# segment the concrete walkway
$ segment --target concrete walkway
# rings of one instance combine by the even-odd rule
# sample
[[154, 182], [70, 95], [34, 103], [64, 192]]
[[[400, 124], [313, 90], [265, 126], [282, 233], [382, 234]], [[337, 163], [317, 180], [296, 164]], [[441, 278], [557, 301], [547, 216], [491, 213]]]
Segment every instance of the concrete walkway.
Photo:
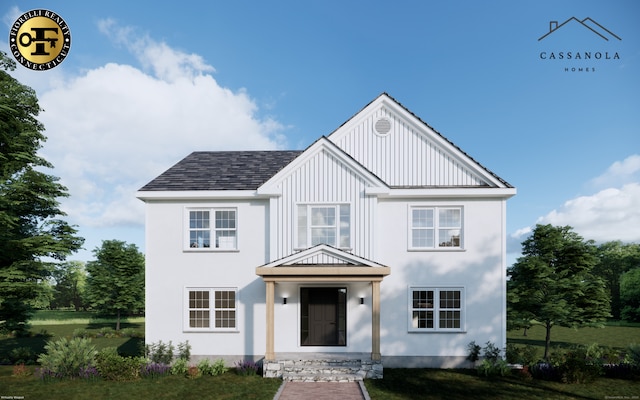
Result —
[[275, 395], [274, 400], [297, 400], [301, 399], [316, 400], [371, 400], [363, 382], [295, 382], [285, 381]]

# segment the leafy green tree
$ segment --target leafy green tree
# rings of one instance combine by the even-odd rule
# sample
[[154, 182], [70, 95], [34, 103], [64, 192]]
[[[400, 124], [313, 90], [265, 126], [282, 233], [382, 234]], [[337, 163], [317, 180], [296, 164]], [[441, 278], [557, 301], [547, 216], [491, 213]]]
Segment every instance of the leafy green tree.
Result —
[[58, 183], [58, 178], [42, 171], [47, 168], [52, 168], [51, 164], [37, 154], [46, 138], [43, 134], [44, 127], [36, 118], [41, 110], [34, 90], [20, 83], [6, 72], [15, 69], [15, 63], [4, 52], [0, 53], [0, 331], [24, 331], [29, 318], [33, 302], [42, 293], [39, 289], [52, 270], [55, 263], [63, 260], [82, 246], [84, 239], [76, 236], [77, 230], [59, 218], [65, 215], [60, 209], [58, 199], [68, 196], [66, 188]]
[[621, 302], [620, 279], [622, 274], [634, 268], [640, 267], [640, 245], [633, 243], [623, 243], [620, 241], [609, 241], [598, 246], [597, 254], [599, 261], [594, 269], [594, 273], [604, 279], [611, 297], [611, 313], [613, 318], [620, 319], [622, 307]]
[[55, 308], [73, 306], [76, 312], [84, 307], [84, 294], [86, 282], [86, 273], [84, 263], [80, 261], [69, 261], [58, 266], [53, 272], [53, 278], [55, 282], [53, 301], [52, 303]]
[[508, 318], [527, 320], [544, 325], [546, 332], [544, 359], [548, 357], [552, 326], [556, 325], [570, 327], [598, 325], [609, 316], [609, 298], [602, 279], [592, 274], [592, 270], [597, 261], [595, 254], [595, 246], [592, 241], [585, 241], [568, 226], [562, 227], [555, 227], [551, 225], [537, 225], [530, 237], [523, 242], [523, 255], [508, 271]]
[[623, 274], [620, 279], [620, 283], [622, 307], [621, 315], [623, 319], [630, 321], [635, 321], [640, 322], [640, 268], [635, 268]]
[[93, 250], [97, 260], [86, 263], [86, 268], [88, 273], [87, 282], [87, 297], [91, 306], [101, 312], [117, 316], [116, 330], [120, 330], [120, 323], [121, 315], [144, 310], [144, 269], [145, 263], [143, 254], [139, 252], [136, 245], [116, 240], [104, 240], [100, 248]]

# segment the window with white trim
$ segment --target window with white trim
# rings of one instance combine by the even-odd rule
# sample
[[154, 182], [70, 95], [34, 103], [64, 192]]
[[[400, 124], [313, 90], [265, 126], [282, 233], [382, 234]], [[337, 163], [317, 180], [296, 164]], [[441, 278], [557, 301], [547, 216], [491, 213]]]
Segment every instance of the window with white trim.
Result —
[[188, 288], [186, 291], [186, 306], [187, 308], [185, 326], [185, 330], [232, 331], [237, 331], [237, 290], [226, 288]]
[[449, 288], [415, 287], [409, 288], [409, 331], [416, 332], [441, 331], [464, 331], [464, 289], [459, 287]]
[[410, 208], [410, 222], [409, 245], [409, 249], [428, 249], [451, 248], [462, 248], [462, 207], [433, 207], [415, 206]]
[[351, 234], [350, 211], [350, 205], [346, 204], [340, 204], [338, 205], [298, 205], [297, 247], [300, 248], [306, 248], [321, 244], [327, 244], [335, 247], [344, 248], [351, 248], [350, 236]]
[[237, 209], [233, 208], [211, 208], [209, 209], [192, 209], [188, 210], [188, 247], [191, 249], [224, 250], [237, 250]]

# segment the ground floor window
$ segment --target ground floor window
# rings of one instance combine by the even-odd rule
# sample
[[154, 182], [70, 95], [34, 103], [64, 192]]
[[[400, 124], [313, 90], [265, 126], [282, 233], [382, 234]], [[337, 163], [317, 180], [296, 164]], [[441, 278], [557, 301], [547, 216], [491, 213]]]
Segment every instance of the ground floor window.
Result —
[[464, 289], [461, 287], [449, 287], [445, 288], [427, 287], [409, 287], [409, 331], [417, 332], [438, 331], [464, 331]]
[[301, 288], [300, 295], [301, 300], [300, 309], [300, 321], [301, 325], [300, 330], [300, 342], [302, 346], [346, 346], [346, 308], [347, 288], [325, 287], [310, 287], [308, 288]]
[[237, 289], [233, 288], [188, 288], [185, 292], [186, 298], [186, 307], [185, 330], [210, 330], [233, 331], [237, 330]]

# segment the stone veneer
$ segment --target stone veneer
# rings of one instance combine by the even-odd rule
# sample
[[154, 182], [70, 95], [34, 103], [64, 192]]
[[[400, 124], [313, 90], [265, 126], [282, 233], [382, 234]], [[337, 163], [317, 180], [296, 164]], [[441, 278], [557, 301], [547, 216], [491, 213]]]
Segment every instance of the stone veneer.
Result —
[[360, 381], [364, 379], [383, 379], [383, 367], [381, 361], [376, 361], [368, 359], [302, 359], [300, 360], [288, 359], [284, 360], [263, 361], [263, 377], [268, 378], [281, 378], [287, 381], [302, 381], [306, 382], [323, 381]]

